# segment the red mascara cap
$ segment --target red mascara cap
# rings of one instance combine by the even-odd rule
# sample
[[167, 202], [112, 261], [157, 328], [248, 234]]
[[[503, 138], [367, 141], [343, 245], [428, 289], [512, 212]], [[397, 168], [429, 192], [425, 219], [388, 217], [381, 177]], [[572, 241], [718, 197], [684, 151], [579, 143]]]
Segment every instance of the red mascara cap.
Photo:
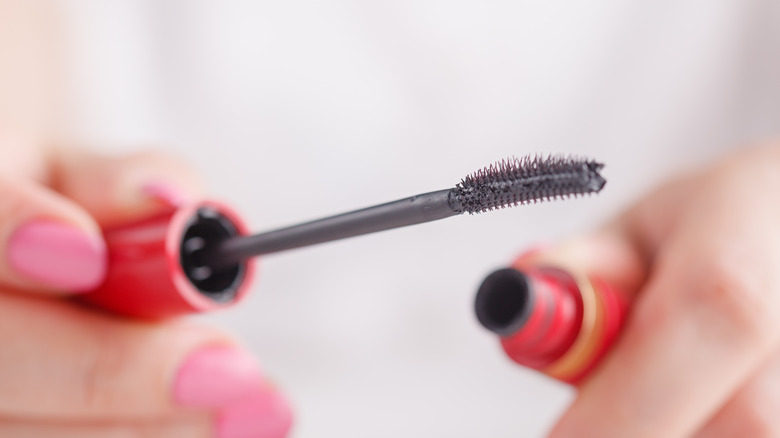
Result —
[[546, 267], [522, 271], [511, 268], [497, 270], [486, 278], [478, 291], [475, 304], [478, 319], [484, 326], [500, 336], [502, 346], [510, 357], [518, 363], [534, 368], [540, 369], [554, 362], [568, 350], [577, 336], [583, 316], [583, 305], [576, 283], [568, 274], [559, 269]]
[[214, 271], [200, 262], [200, 251], [207, 246], [230, 236], [247, 234], [247, 229], [237, 214], [223, 204], [212, 201], [202, 201], [181, 207], [169, 212], [134, 223], [104, 230], [104, 237], [107, 244], [109, 261], [106, 281], [95, 291], [80, 296], [81, 300], [109, 311], [134, 317], [157, 319], [226, 308], [240, 301], [249, 288], [254, 269], [252, 259]]

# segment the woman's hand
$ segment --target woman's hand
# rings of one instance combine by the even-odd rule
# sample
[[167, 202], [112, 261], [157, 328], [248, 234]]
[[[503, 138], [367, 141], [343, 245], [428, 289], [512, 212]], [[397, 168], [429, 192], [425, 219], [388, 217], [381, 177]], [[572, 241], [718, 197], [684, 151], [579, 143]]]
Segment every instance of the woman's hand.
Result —
[[77, 438], [136, 437], [194, 438], [285, 437], [292, 416], [283, 398], [265, 381], [252, 355], [221, 331], [205, 325], [179, 321], [156, 323], [134, 321], [95, 312], [71, 302], [68, 298], [100, 285], [107, 267], [101, 228], [143, 217], [198, 192], [192, 173], [177, 161], [150, 153], [123, 158], [108, 158], [70, 149], [50, 150], [5, 137], [0, 139], [0, 332], [0, 436]]
[[599, 277], [628, 293], [634, 304], [621, 337], [605, 360], [581, 388], [577, 398], [550, 435], [555, 438], [730, 437], [780, 437], [780, 191], [780, 143], [745, 150], [705, 170], [666, 185], [600, 231], [532, 255], [537, 263], [551, 262]]

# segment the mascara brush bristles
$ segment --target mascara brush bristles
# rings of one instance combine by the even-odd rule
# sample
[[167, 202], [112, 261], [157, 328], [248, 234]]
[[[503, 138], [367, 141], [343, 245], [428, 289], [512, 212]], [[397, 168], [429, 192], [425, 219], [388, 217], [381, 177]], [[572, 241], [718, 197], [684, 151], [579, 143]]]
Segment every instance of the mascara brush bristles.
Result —
[[598, 172], [603, 168], [603, 164], [585, 158], [565, 156], [541, 156], [537, 155], [520, 158], [512, 157], [490, 165], [467, 176], [454, 188], [451, 203], [454, 209], [472, 214], [542, 201], [546, 201], [600, 191], [606, 182]]

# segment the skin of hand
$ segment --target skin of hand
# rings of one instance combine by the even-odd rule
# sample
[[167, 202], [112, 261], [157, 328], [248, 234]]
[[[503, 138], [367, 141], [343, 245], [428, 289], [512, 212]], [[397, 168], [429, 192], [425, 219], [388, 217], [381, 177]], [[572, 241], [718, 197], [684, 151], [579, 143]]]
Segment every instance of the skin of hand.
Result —
[[529, 254], [524, 263], [551, 263], [601, 278], [625, 292], [632, 302], [631, 312], [619, 339], [603, 362], [581, 386], [576, 399], [551, 432], [550, 438], [577, 438], [660, 437], [668, 438], [771, 437], [780, 436], [780, 211], [780, 141], [745, 148], [707, 168], [669, 182], [600, 230]]
[[46, 148], [5, 134], [0, 140], [0, 256], [0, 436], [27, 437], [89, 438], [93, 437], [280, 438], [286, 436], [291, 424], [291, 412], [283, 397], [265, 380], [254, 357], [233, 338], [213, 327], [183, 319], [150, 323], [113, 316], [78, 305], [71, 298], [100, 284], [106, 269], [107, 258], [101, 228], [138, 219], [170, 206], [170, 202], [200, 193], [193, 173], [177, 160], [149, 152], [121, 158], [102, 156], [75, 149]]

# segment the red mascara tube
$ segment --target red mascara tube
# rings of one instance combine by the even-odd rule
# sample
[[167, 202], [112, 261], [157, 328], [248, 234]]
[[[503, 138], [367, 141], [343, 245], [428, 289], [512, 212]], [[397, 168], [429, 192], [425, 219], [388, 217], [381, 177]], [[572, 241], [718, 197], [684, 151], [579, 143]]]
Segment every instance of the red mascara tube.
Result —
[[527, 267], [516, 262], [513, 267], [497, 270], [485, 278], [476, 295], [475, 309], [478, 320], [484, 327], [498, 335], [503, 349], [512, 360], [522, 365], [532, 368], [561, 381], [576, 385], [594, 369], [614, 342], [625, 319], [627, 307], [625, 300], [616, 290], [600, 280], [552, 266]]
[[215, 201], [203, 201], [175, 208], [156, 216], [103, 231], [108, 251], [108, 269], [105, 281], [97, 290], [82, 295], [78, 298], [87, 303], [115, 313], [147, 319], [159, 319], [229, 307], [240, 301], [249, 288], [254, 269], [253, 259], [247, 259], [216, 269], [204, 264], [201, 252], [210, 242], [247, 234], [247, 228], [235, 212], [223, 204]]

